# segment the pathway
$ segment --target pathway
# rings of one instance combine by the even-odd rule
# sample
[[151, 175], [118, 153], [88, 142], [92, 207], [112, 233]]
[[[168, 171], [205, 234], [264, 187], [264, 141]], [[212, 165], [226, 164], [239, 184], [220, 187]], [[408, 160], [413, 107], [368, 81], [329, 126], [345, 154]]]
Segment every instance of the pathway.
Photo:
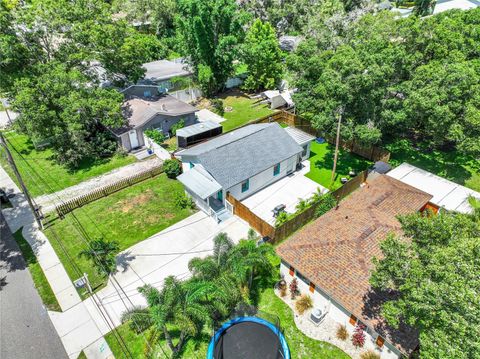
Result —
[[161, 165], [162, 161], [156, 157], [152, 157], [146, 160], [137, 162], [124, 166], [101, 175], [87, 180], [75, 185], [54, 193], [42, 195], [35, 198], [35, 202], [42, 207], [43, 214], [53, 210], [61, 201], [66, 201], [76, 197], [90, 193], [92, 191], [104, 186], [114, 183], [118, 181], [154, 167]]
[[4, 208], [2, 212], [11, 231], [15, 232], [23, 227], [22, 234], [34, 251], [41, 267], [62, 309], [63, 313], [48, 311], [49, 315], [66, 351], [69, 358], [76, 359], [83, 349], [88, 359], [107, 359], [113, 357], [110, 349], [103, 336], [109, 329], [97, 306], [84, 304], [81, 300], [58, 257], [47, 238], [38, 228], [24, 196], [2, 167], [0, 167], [0, 187], [5, 187], [8, 193], [15, 193], [14, 197], [10, 199], [14, 208]]

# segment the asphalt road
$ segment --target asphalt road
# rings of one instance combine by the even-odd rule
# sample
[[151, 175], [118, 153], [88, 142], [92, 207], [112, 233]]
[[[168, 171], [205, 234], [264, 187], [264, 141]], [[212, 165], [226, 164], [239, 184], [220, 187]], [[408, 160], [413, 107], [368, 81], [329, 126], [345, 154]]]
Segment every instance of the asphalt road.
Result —
[[64, 348], [35, 288], [32, 279], [17, 245], [0, 211], [0, 225], [1, 229], [0, 244], [0, 359], [59, 359], [68, 358]]

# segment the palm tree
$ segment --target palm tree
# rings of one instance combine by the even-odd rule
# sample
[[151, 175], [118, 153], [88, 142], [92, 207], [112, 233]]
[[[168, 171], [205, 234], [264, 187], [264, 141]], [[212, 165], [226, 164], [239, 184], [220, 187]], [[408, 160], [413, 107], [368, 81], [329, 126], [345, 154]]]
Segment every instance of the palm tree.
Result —
[[[172, 276], [165, 278], [163, 289], [159, 291], [154, 287], [147, 285], [139, 289], [146, 299], [149, 306], [152, 318], [157, 327], [162, 331], [169, 346], [174, 356], [180, 352], [187, 338], [198, 334], [206, 323], [211, 320], [212, 314], [219, 305], [215, 297], [217, 290], [215, 286], [212, 282], [194, 279], [186, 281], [181, 281]], [[174, 344], [168, 325], [172, 325], [179, 330], [178, 342]]]
[[235, 245], [225, 232], [220, 232], [214, 239], [213, 255], [208, 256], [204, 258], [195, 257], [189, 262], [188, 266], [193, 275], [199, 278], [208, 279], [212, 279], [219, 276], [224, 268], [230, 251]]
[[273, 247], [269, 244], [262, 244], [258, 246], [255, 240], [241, 240], [230, 252], [227, 262], [227, 266], [243, 287], [250, 290], [255, 276], [261, 274], [268, 277], [273, 273], [274, 269], [270, 260], [274, 253]]
[[97, 239], [90, 242], [88, 249], [84, 250], [79, 253], [79, 257], [84, 257], [91, 261], [96, 268], [98, 273], [105, 276], [108, 276], [116, 271], [116, 254], [119, 250], [119, 246], [118, 242], [114, 241], [106, 241], [103, 239]]

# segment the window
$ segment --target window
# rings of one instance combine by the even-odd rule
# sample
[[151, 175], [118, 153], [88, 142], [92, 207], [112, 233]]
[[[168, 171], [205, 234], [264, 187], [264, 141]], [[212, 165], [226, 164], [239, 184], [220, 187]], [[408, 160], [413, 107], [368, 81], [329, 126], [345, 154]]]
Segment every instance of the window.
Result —
[[381, 348], [382, 347], [383, 347], [385, 340], [383, 337], [379, 336], [378, 336], [376, 340], [376, 345]]
[[309, 144], [305, 145], [302, 147], [303, 149], [301, 156], [302, 158], [306, 156], [307, 155], [308, 145]]
[[315, 284], [311, 282], [310, 281], [309, 290], [311, 293], [314, 293], [315, 289]]
[[248, 179], [242, 183], [241, 186], [241, 191], [242, 193], [248, 191], [249, 187], [249, 179]]
[[151, 91], [150, 90], [146, 90], [145, 92], [144, 90], [144, 97], [151, 97], [152, 95], [151, 96]]
[[357, 318], [352, 314], [350, 317], [349, 322], [351, 325], [355, 325], [357, 321]]
[[289, 272], [290, 276], [294, 276], [295, 271], [293, 266], [290, 266], [289, 268]]
[[273, 171], [273, 175], [276, 176], [280, 173], [280, 163], [279, 163], [275, 165]]
[[189, 162], [190, 169], [191, 168], [195, 167], [193, 166], [195, 165], [191, 162]]

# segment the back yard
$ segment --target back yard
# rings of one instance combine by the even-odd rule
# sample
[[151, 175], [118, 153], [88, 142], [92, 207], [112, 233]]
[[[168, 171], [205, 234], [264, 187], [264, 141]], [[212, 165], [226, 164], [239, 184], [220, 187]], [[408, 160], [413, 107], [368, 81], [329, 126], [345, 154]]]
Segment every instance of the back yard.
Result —
[[339, 152], [336, 171], [336, 175], [332, 186], [331, 183], [331, 178], [334, 158], [335, 146], [328, 143], [320, 144], [314, 141], [311, 143], [310, 167], [310, 171], [305, 176], [328, 188], [335, 189], [341, 186], [341, 178], [344, 177], [349, 178], [348, 174], [352, 170], [358, 173], [364, 170], [370, 166], [372, 162], [348, 151], [340, 149]]
[[223, 106], [226, 108], [230, 107], [232, 111], [226, 111], [223, 116], [227, 120], [222, 123], [223, 128], [223, 132], [228, 132], [247, 123], [252, 120], [260, 118], [275, 113], [266, 105], [253, 105], [259, 100], [251, 99], [246, 95], [244, 93], [237, 90], [238, 91], [229, 91], [219, 96], [219, 97], [223, 102]]
[[[82, 163], [79, 169], [72, 171], [60, 165], [53, 160], [53, 152], [47, 148], [43, 150], [37, 150], [27, 136], [13, 131], [3, 133], [6, 139], [18, 168], [32, 196], [35, 197], [43, 194], [55, 192], [79, 183], [87, 179], [97, 176], [136, 161], [133, 156], [121, 156], [117, 155], [104, 161], [88, 162]], [[0, 156], [0, 163], [5, 170], [9, 173], [10, 177], [16, 181], [14, 174], [7, 162], [5, 157]], [[40, 181], [39, 176], [42, 177], [45, 183]]]
[[480, 161], [471, 156], [462, 155], [455, 150], [447, 151], [433, 150], [422, 144], [415, 146], [407, 140], [401, 140], [385, 146], [391, 153], [390, 163], [393, 167], [405, 162], [423, 169], [462, 185], [464, 185], [477, 191], [480, 191]]
[[[266, 289], [260, 295], [258, 306], [261, 311], [274, 314], [278, 316], [291, 352], [291, 357], [297, 359], [323, 358], [324, 359], [345, 359], [350, 357], [341, 350], [328, 343], [315, 340], [308, 337], [298, 330], [294, 322], [292, 310], [279, 298], [274, 294], [273, 289]], [[198, 337], [189, 339], [179, 357], [191, 359], [194, 358], [202, 359], [206, 357], [209, 342], [212, 334], [211, 329], [205, 328]], [[144, 354], [144, 349], [146, 345], [146, 338], [152, 338], [150, 328], [144, 335], [137, 334], [129, 328], [129, 323], [125, 323], [118, 328], [120, 333], [127, 343], [130, 350], [135, 358], [145, 358]], [[116, 358], [126, 358], [114, 336], [113, 333], [108, 333], [105, 337]], [[154, 350], [160, 355], [157, 357], [169, 357], [171, 352], [167, 345], [163, 336], [160, 336]], [[175, 342], [178, 338], [173, 338]]]
[[[103, 238], [109, 241], [118, 241], [121, 251], [155, 234], [194, 213], [189, 209], [180, 209], [175, 204], [176, 195], [183, 195], [184, 191], [183, 187], [178, 181], [167, 178], [165, 173], [154, 178], [142, 182], [77, 209], [73, 213], [82, 225], [90, 238], [94, 239]], [[64, 220], [55, 220], [52, 226], [45, 231], [71, 279], [76, 280], [78, 275], [68, 257], [72, 258], [81, 271], [87, 272], [93, 288], [101, 287], [106, 283], [106, 279], [99, 275], [92, 266], [91, 262], [84, 258], [79, 258], [79, 253], [87, 247], [86, 243], [82, 240], [72, 214], [68, 214]], [[61, 244], [55, 238], [60, 238]]]

